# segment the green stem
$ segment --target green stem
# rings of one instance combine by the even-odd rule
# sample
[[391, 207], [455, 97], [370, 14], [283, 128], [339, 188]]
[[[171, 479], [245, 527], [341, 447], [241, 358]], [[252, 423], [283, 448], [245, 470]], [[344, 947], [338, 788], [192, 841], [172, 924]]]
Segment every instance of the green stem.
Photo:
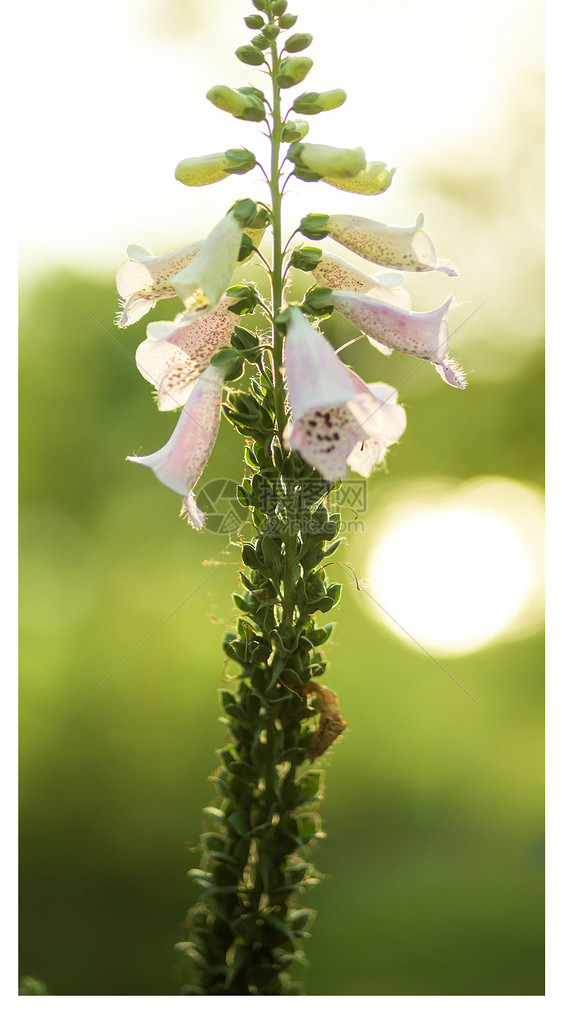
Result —
[[282, 374], [282, 347], [283, 335], [275, 323], [275, 318], [282, 309], [284, 283], [283, 267], [282, 221], [281, 216], [282, 194], [280, 186], [280, 154], [283, 125], [281, 113], [281, 97], [277, 79], [279, 64], [277, 46], [274, 41], [271, 48], [272, 58], [272, 68], [271, 77], [273, 94], [271, 140], [271, 176], [269, 182], [271, 197], [273, 244], [273, 261], [271, 275], [271, 285], [273, 320], [272, 329], [272, 340], [274, 351], [275, 377], [275, 403], [279, 442], [282, 446], [282, 433], [287, 421]]

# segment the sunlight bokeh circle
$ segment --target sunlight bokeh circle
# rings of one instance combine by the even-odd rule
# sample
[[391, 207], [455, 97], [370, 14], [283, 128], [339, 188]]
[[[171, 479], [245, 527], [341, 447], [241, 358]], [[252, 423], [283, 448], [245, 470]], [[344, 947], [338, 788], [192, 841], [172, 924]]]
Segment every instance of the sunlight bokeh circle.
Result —
[[387, 511], [378, 524], [376, 538], [368, 560], [365, 589], [377, 615], [388, 627], [415, 647], [447, 654], [460, 654], [478, 649], [501, 635], [518, 636], [529, 631], [540, 614], [542, 579], [542, 500], [537, 493], [519, 483], [495, 478], [475, 480], [455, 489], [435, 488], [433, 492], [412, 489]]

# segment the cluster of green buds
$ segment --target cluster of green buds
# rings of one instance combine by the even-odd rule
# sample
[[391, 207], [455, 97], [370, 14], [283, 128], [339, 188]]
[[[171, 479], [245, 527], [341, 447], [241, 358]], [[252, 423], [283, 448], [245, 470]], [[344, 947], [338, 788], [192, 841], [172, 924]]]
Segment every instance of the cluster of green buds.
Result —
[[[367, 161], [363, 147], [349, 149], [308, 142], [308, 117], [339, 108], [346, 99], [344, 90], [292, 92], [309, 74], [313, 61], [303, 53], [313, 41], [309, 33], [293, 32], [297, 20], [284, 0], [253, 0], [254, 12], [244, 19], [254, 36], [235, 51], [240, 63], [268, 74], [269, 94], [252, 85], [211, 87], [207, 99], [237, 119], [258, 123], [270, 141], [270, 161], [267, 168], [245, 147], [182, 159], [175, 178], [188, 187], [204, 186], [254, 171], [266, 179], [271, 201], [236, 200], [207, 237], [158, 256], [136, 245], [116, 277], [122, 305], [118, 326], [134, 324], [163, 299], [177, 298], [183, 305], [171, 321], [151, 321], [135, 355], [140, 373], [154, 387], [159, 411], [179, 410], [177, 425], [165, 446], [153, 453], [128, 458], [149, 468], [164, 485], [183, 497], [182, 512], [196, 530], [203, 530], [206, 518], [193, 492], [214, 447], [222, 416], [244, 437], [244, 470], [236, 495], [248, 519], [240, 528], [240, 586], [233, 598], [240, 618], [224, 639], [224, 653], [235, 669], [221, 695], [228, 740], [213, 779], [217, 797], [205, 811], [201, 868], [191, 872], [203, 895], [188, 915], [189, 939], [180, 947], [191, 960], [190, 981], [183, 992], [202, 995], [268, 995], [298, 991], [290, 974], [307, 933], [312, 914], [300, 905], [301, 892], [316, 879], [309, 857], [310, 846], [322, 836], [318, 807], [322, 794], [323, 774], [309, 767], [346, 729], [336, 695], [323, 682], [328, 665], [322, 651], [335, 626], [322, 618], [337, 604], [342, 587], [326, 577], [343, 519], [330, 503], [350, 468], [367, 480], [403, 435], [407, 420], [396, 390], [381, 381], [365, 381], [344, 364], [317, 324], [335, 311], [348, 320], [379, 354], [397, 351], [430, 362], [450, 387], [465, 387], [462, 371], [448, 356], [447, 301], [433, 311], [415, 312], [403, 284], [404, 273], [434, 270], [453, 277], [456, 270], [438, 259], [420, 215], [413, 226], [396, 228], [356, 215], [309, 214], [292, 234], [317, 244], [327, 238], [385, 270], [373, 276], [318, 245], [284, 243], [281, 205], [290, 177], [366, 196], [384, 194], [395, 173], [381, 161]], [[252, 282], [233, 283], [234, 271], [254, 256], [265, 269], [269, 291], [263, 294]], [[293, 273], [305, 272], [314, 280], [302, 302], [286, 303], [286, 287]], [[250, 322], [256, 308], [268, 320], [268, 332]], [[271, 234], [271, 251], [261, 247], [266, 231]]]

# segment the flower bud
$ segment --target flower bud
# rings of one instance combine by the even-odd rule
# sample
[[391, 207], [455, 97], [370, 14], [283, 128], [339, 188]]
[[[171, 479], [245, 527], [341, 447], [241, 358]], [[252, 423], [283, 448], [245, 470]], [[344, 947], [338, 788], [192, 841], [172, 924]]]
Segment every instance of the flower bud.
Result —
[[283, 29], [287, 29], [293, 27], [298, 19], [297, 16], [289, 14], [283, 14], [278, 20], [279, 26]]
[[267, 0], [252, 0], [254, 7], [258, 10], [263, 12], [267, 10]]
[[279, 87], [284, 88], [290, 87], [301, 82], [306, 76], [314, 63], [309, 57], [290, 57], [281, 61], [277, 80]]
[[325, 176], [323, 181], [335, 187], [348, 192], [366, 195], [374, 195], [382, 193], [388, 189], [392, 181], [395, 169], [388, 170], [385, 163], [379, 162], [369, 162], [363, 171], [351, 179], [344, 179], [335, 177]]
[[263, 35], [270, 41], [274, 40], [279, 36], [280, 30], [277, 26], [272, 24], [267, 24], [263, 29]]
[[348, 149], [343, 149], [322, 145], [302, 144], [298, 142], [291, 145], [287, 156], [296, 165], [317, 174], [322, 178], [326, 177], [345, 178], [357, 176], [366, 166], [365, 154], [362, 148]]
[[261, 15], [251, 15], [243, 19], [247, 27], [253, 30], [263, 28], [265, 22]]
[[300, 141], [308, 133], [309, 125], [305, 120], [288, 121], [284, 126], [281, 138], [282, 142], [291, 143]]
[[317, 214], [313, 213], [306, 216], [301, 221], [299, 227], [299, 231], [308, 238], [314, 240], [318, 240], [326, 237], [329, 233], [328, 222], [329, 224], [329, 216], [324, 214]]
[[242, 63], [250, 65], [257, 66], [264, 62], [264, 57], [260, 50], [252, 45], [244, 45], [235, 50], [235, 54]]
[[287, 52], [294, 53], [299, 52], [309, 47], [312, 42], [312, 36], [307, 33], [298, 33], [288, 38], [284, 43], [284, 47]]
[[251, 39], [252, 46], [260, 50], [264, 50], [268, 48], [269, 42], [267, 38], [262, 34], [258, 34]]
[[244, 149], [231, 149], [226, 152], [221, 152], [194, 158], [186, 158], [177, 165], [175, 172], [175, 178], [186, 186], [203, 186], [217, 182], [232, 174], [243, 174], [251, 170], [256, 164], [255, 156], [250, 152]]
[[284, 15], [287, 8], [288, 4], [287, 0], [275, 0], [272, 7], [272, 12], [274, 16]]
[[319, 263], [323, 257], [323, 251], [317, 247], [308, 247], [304, 246], [295, 248], [292, 253], [291, 258], [289, 263], [291, 267], [297, 268], [303, 271], [311, 271], [317, 268]]
[[218, 85], [210, 89], [206, 96], [209, 101], [217, 107], [232, 114], [236, 118], [259, 122], [265, 118], [265, 109], [262, 102], [256, 95], [234, 90], [225, 85]]
[[296, 99], [293, 105], [293, 111], [310, 115], [337, 108], [343, 104], [347, 97], [346, 93], [341, 89], [333, 89], [333, 90], [322, 92], [312, 92], [304, 93]]

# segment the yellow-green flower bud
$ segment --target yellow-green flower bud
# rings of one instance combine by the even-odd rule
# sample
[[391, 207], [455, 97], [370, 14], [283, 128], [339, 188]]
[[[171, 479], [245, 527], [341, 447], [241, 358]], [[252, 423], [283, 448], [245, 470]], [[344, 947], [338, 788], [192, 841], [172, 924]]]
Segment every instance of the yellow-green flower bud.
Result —
[[302, 144], [298, 142], [290, 146], [288, 157], [297, 167], [301, 167], [314, 173], [321, 177], [342, 178], [356, 177], [366, 166], [365, 154], [363, 149], [359, 147], [352, 149], [343, 149], [322, 145]]
[[312, 36], [307, 33], [298, 33], [285, 40], [284, 47], [287, 52], [294, 53], [299, 52], [309, 47], [312, 42]]
[[264, 27], [262, 31], [264, 36], [270, 41], [274, 40], [279, 36], [280, 30], [278, 26], [271, 24], [269, 24]]
[[322, 92], [312, 92], [304, 93], [296, 99], [293, 105], [293, 110], [296, 112], [311, 115], [337, 108], [345, 102], [347, 97], [346, 93], [341, 89], [333, 89], [333, 90]]
[[218, 85], [210, 89], [206, 96], [209, 101], [219, 108], [230, 113], [237, 118], [259, 122], [265, 118], [265, 108], [259, 98], [255, 95], [244, 93], [235, 90], [223, 85]]
[[307, 121], [299, 119], [294, 121], [288, 121], [284, 126], [281, 138], [282, 142], [291, 143], [300, 141], [308, 133], [309, 125]]
[[232, 174], [243, 174], [251, 170], [256, 164], [255, 156], [250, 152], [244, 149], [231, 149], [226, 152], [221, 152], [193, 158], [186, 158], [177, 165], [175, 172], [175, 178], [186, 186], [203, 186], [217, 182]]
[[253, 30], [263, 28], [265, 22], [261, 15], [250, 15], [243, 19], [247, 27]]
[[364, 195], [376, 195], [382, 193], [388, 189], [391, 183], [396, 168], [388, 170], [385, 163], [379, 162], [368, 162], [365, 169], [351, 179], [345, 179], [328, 176], [324, 176], [323, 181], [341, 190]]
[[296, 15], [284, 14], [279, 17], [278, 22], [281, 29], [287, 29], [293, 27], [298, 19]]
[[268, 40], [264, 35], [260, 33], [252, 38], [252, 46], [260, 50], [264, 50], [268, 48], [270, 44]]
[[314, 63], [309, 57], [290, 57], [281, 61], [277, 81], [279, 86], [283, 88], [291, 87], [296, 84], [300, 83], [306, 76]]
[[261, 51], [252, 45], [244, 45], [235, 50], [235, 54], [242, 63], [255, 66], [261, 65], [264, 61], [264, 57]]

